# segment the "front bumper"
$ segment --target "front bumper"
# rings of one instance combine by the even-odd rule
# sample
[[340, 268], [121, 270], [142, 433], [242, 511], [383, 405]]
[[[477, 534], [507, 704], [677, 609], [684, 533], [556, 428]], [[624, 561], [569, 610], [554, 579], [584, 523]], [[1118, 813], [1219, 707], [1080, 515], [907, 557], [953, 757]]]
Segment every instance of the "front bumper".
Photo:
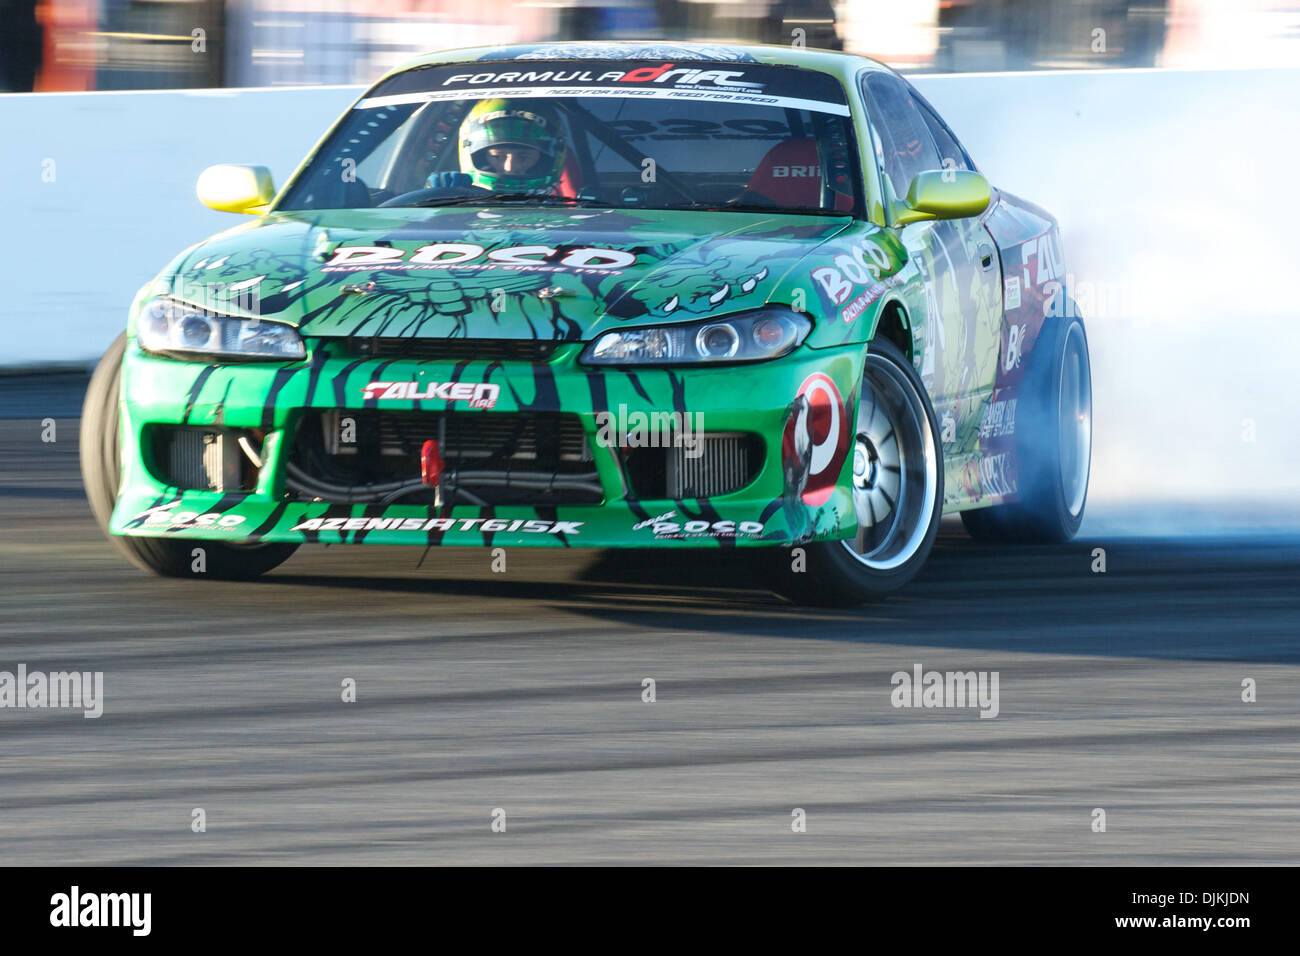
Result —
[[[577, 364], [581, 345], [562, 346], [548, 363], [333, 358], [327, 350], [313, 349], [305, 361], [281, 364], [203, 364], [148, 355], [131, 342], [124, 357], [122, 400], [122, 483], [110, 530], [115, 534], [228, 541], [294, 543], [308, 542], [480, 546], [696, 547], [775, 546], [848, 537], [856, 529], [849, 488], [852, 456], [835, 457], [834, 486], [806, 495], [802, 481], [791, 489], [790, 427], [798, 396], [813, 378], [832, 382], [842, 404], [838, 412], [850, 436], [862, 361], [861, 346], [815, 350], [803, 347], [782, 360], [728, 368], [594, 369]], [[495, 505], [344, 504], [300, 499], [286, 484], [286, 463], [299, 424], [309, 409], [367, 409], [443, 411], [449, 402], [366, 396], [365, 386], [376, 381], [493, 383], [501, 389], [490, 411], [457, 406], [457, 414], [488, 415], [515, 412], [562, 412], [578, 416], [590, 445], [605, 500], [593, 505]], [[598, 441], [603, 413], [627, 415], [675, 410], [698, 414], [703, 432], [749, 432], [761, 437], [764, 463], [750, 483], [733, 493], [704, 498], [638, 498], [630, 488], [617, 449]], [[255, 488], [239, 492], [183, 490], [162, 480], [144, 436], [156, 424], [254, 429], [264, 437]]]

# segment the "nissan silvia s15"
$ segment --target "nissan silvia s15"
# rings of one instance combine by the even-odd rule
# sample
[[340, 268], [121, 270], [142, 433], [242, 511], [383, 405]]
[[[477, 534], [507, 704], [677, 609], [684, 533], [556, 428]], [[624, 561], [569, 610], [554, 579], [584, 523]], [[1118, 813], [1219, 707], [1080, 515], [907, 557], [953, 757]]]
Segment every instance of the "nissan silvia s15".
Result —
[[[181, 253], [136, 295], [125, 330], [103, 358], [85, 398], [81, 451], [85, 487], [96, 518], [131, 562], [161, 575], [192, 575], [191, 549], [203, 544], [207, 578], [251, 578], [281, 564], [302, 543], [717, 549], [773, 565], [775, 588], [801, 603], [854, 604], [901, 588], [927, 560], [942, 514], [959, 511], [970, 533], [987, 539], [1064, 541], [1077, 531], [1085, 507], [1091, 448], [1091, 390], [1086, 330], [1065, 296], [1059, 227], [1048, 212], [988, 184], [944, 120], [903, 78], [867, 57], [774, 47], [571, 43], [457, 51], [428, 56], [385, 75], [350, 107], [278, 193], [265, 167], [214, 165], [199, 178], [199, 197], [210, 206], [252, 218]], [[804, 548], [805, 570], [791, 572], [790, 548]]]

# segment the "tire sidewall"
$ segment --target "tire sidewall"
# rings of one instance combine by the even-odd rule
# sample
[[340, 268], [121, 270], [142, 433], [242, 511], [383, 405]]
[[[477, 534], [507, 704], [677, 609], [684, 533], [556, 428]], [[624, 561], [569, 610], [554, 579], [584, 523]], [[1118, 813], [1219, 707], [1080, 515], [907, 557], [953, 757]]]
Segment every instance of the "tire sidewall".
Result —
[[107, 535], [121, 480], [120, 437], [120, 406], [121, 368], [126, 345], [126, 333], [122, 332], [114, 341], [99, 362], [87, 387], [80, 420], [79, 455], [83, 485], [91, 511], [102, 531]]
[[1021, 420], [1031, 441], [1047, 441], [1046, 449], [1018, 441], [1017, 452], [1021, 475], [1020, 501], [1018, 509], [1041, 536], [1050, 540], [1063, 541], [1072, 538], [1081, 524], [1086, 509], [1092, 457], [1092, 446], [1090, 441], [1082, 502], [1077, 515], [1070, 514], [1061, 475], [1061, 432], [1059, 410], [1061, 398], [1061, 370], [1071, 329], [1078, 328], [1083, 343], [1084, 371], [1091, 397], [1091, 364], [1086, 328], [1073, 304], [1066, 315], [1046, 318], [1039, 342], [1031, 354], [1025, 381], [1024, 395], [1027, 406]]

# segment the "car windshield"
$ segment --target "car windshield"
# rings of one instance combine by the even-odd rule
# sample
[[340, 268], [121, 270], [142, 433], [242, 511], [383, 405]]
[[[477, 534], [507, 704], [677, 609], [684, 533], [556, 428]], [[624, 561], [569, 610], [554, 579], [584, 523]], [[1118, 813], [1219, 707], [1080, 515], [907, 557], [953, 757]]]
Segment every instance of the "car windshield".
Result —
[[745, 62], [665, 62], [643, 61], [510, 61], [410, 69], [384, 80], [354, 106], [294, 180], [276, 209], [291, 210], [512, 203], [742, 211], [781, 211], [813, 215], [860, 215], [862, 196], [856, 149], [843, 88], [834, 77], [813, 71]]

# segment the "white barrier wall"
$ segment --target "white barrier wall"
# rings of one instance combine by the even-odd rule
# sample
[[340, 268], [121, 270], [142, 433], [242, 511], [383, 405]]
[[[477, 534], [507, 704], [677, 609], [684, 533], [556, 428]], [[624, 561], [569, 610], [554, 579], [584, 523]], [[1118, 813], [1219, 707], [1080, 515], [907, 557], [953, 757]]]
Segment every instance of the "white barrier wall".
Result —
[[133, 294], [184, 248], [236, 223], [241, 217], [208, 210], [195, 197], [195, 181], [204, 168], [219, 161], [268, 165], [278, 186], [360, 91], [355, 87], [304, 89], [0, 95], [0, 359], [0, 366], [86, 361], [96, 358], [122, 329]]

